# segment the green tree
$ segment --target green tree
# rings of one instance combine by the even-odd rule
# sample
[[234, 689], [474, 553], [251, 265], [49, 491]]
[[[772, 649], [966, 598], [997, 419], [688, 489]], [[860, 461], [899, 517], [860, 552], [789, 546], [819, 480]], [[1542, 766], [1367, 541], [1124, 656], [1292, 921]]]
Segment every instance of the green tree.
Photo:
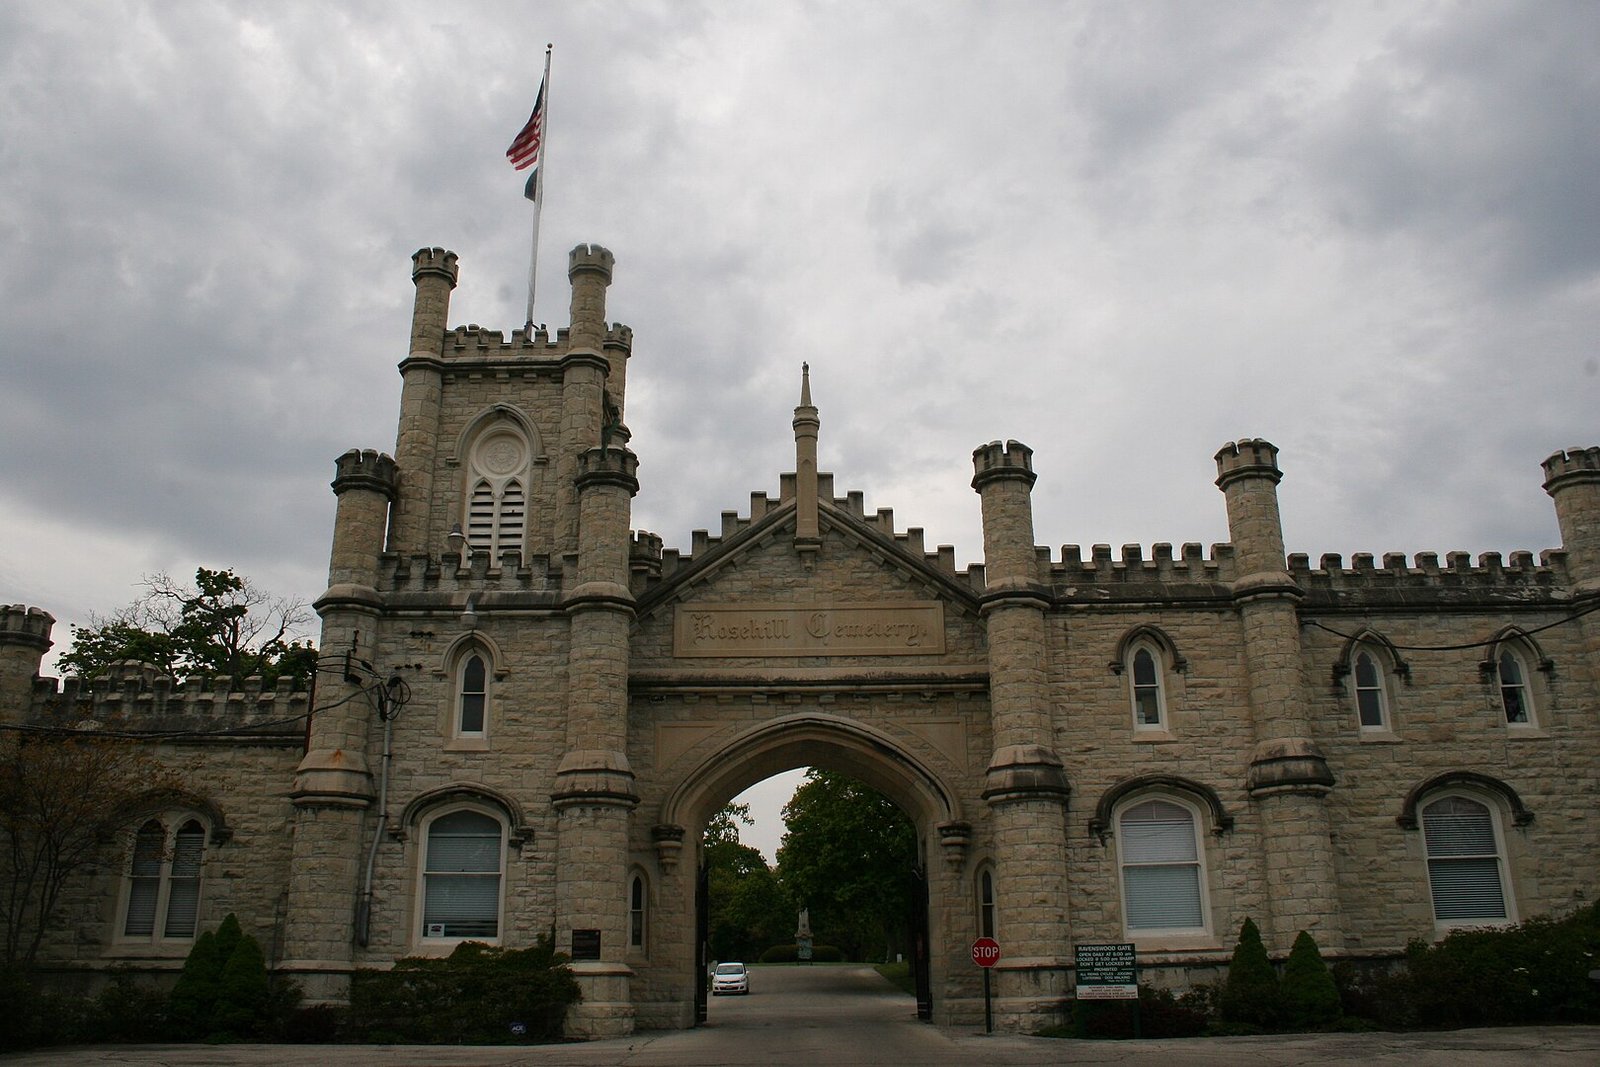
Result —
[[1320, 1029], [1331, 1025], [1339, 1019], [1342, 1013], [1340, 997], [1332, 975], [1311, 935], [1302, 929], [1296, 938], [1285, 966], [1281, 989], [1284, 1026], [1295, 1029]]
[[58, 660], [62, 669], [89, 679], [126, 660], [148, 663], [170, 676], [223, 675], [236, 684], [256, 674], [271, 682], [284, 675], [308, 680], [315, 667], [316, 650], [296, 635], [311, 617], [302, 601], [272, 597], [232, 571], [200, 568], [196, 571], [193, 585], [184, 585], [161, 573], [144, 578], [145, 594], [130, 605], [106, 617], [92, 615], [89, 627], [72, 627], [72, 647]]
[[0, 735], [0, 941], [0, 961], [7, 967], [30, 967], [55, 916], [63, 888], [73, 876], [98, 860], [106, 845], [141, 799], [151, 794], [180, 790], [182, 780], [175, 771], [158, 763], [135, 742], [74, 734], [6, 732]]
[[728, 804], [711, 818], [703, 837], [711, 928], [709, 932], [710, 951], [713, 959], [755, 959], [766, 947], [792, 939], [795, 913], [779, 882], [759, 851], [740, 842], [739, 825], [754, 825], [747, 805]]
[[808, 908], [817, 941], [839, 946], [851, 958], [892, 957], [909, 946], [911, 874], [917, 862], [915, 830], [909, 819], [887, 798], [843, 775], [811, 769], [783, 812], [788, 828], [778, 854], [778, 877], [797, 905]]
[[1227, 977], [1219, 1003], [1219, 1012], [1224, 1022], [1253, 1028], [1272, 1029], [1277, 1025], [1281, 1015], [1281, 997], [1278, 978], [1253, 920], [1246, 918], [1241, 928], [1238, 942], [1231, 958]]

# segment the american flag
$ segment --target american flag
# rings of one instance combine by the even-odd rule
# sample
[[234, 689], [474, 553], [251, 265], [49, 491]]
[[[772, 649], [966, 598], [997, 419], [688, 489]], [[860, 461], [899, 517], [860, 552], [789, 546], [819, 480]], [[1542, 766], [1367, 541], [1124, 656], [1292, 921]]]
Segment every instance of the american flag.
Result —
[[524, 126], [515, 137], [506, 153], [507, 158], [518, 171], [538, 163], [543, 139], [544, 111], [544, 85], [542, 81], [532, 113]]

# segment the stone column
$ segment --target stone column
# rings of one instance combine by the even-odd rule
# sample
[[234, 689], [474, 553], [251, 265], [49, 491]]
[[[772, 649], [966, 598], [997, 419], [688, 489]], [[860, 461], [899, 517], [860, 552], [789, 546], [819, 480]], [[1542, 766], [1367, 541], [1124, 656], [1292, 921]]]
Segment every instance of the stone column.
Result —
[[1031, 489], [1037, 477], [1031, 469], [1031, 449], [1015, 441], [993, 442], [975, 450], [973, 487], [981, 496], [984, 533], [986, 587], [981, 608], [987, 634], [993, 748], [983, 795], [988, 804], [996, 863], [995, 892], [1003, 957], [996, 969], [998, 1021], [1006, 1029], [1027, 1031], [1056, 1022], [1065, 996], [1070, 937], [1066, 851], [1066, 804], [1069, 788], [1061, 762], [1055, 752], [1046, 667], [1048, 659], [1045, 619], [1050, 594], [1038, 580], [1031, 509]]
[[[439, 547], [429, 543], [429, 524], [442, 392], [442, 354], [451, 293], [458, 280], [458, 256], [441, 248], [425, 248], [414, 253], [412, 275], [416, 291], [409, 354], [400, 365], [403, 381], [396, 451], [399, 480], [389, 544], [393, 551], [411, 555]], [[432, 540], [440, 541], [447, 530]]]
[[1262, 930], [1270, 949], [1286, 953], [1300, 929], [1313, 933], [1323, 951], [1344, 947], [1329, 819], [1324, 800], [1335, 781], [1324, 756], [1312, 739], [1297, 606], [1303, 595], [1287, 570], [1276, 491], [1281, 476], [1274, 445], [1259, 439], [1226, 444], [1216, 455], [1218, 487], [1224, 491], [1237, 577], [1232, 584], [1233, 601], [1241, 622], [1255, 740], [1246, 785], [1257, 811], [1263, 846], [1269, 914]]
[[338, 458], [333, 488], [338, 498], [328, 589], [314, 605], [322, 619], [320, 658], [308, 750], [298, 767], [291, 794], [295, 815], [286, 919], [284, 970], [295, 973], [310, 1001], [341, 1000], [347, 995], [349, 974], [353, 966], [354, 920], [358, 893], [364, 817], [375, 793], [365, 754], [374, 711], [365, 693], [380, 681], [371, 668], [382, 601], [376, 589], [378, 557], [398, 479], [394, 460], [375, 451], [351, 451]]
[[638, 490], [636, 457], [624, 448], [591, 448], [582, 454], [577, 482], [581, 544], [577, 571], [578, 583], [564, 605], [570, 619], [567, 751], [559, 764], [552, 799], [558, 815], [556, 919], [558, 948], [572, 950], [598, 937], [599, 959], [575, 959], [572, 968], [583, 990], [583, 1001], [568, 1011], [567, 1033], [595, 1039], [626, 1035], [633, 1031], [634, 1011], [630, 996], [631, 969], [626, 965], [627, 909], [626, 890], [631, 810], [639, 803], [626, 750], [630, 626], [634, 601], [628, 588], [630, 499]]
[[18, 604], [0, 607], [0, 723], [20, 723], [28, 719], [31, 711], [33, 687], [43, 656], [52, 646], [51, 633], [55, 619], [48, 612]]

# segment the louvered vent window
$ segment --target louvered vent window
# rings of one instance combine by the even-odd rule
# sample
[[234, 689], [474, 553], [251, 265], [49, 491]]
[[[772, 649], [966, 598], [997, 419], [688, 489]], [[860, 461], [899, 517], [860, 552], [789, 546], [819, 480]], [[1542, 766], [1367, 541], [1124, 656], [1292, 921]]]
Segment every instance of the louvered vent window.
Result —
[[192, 938], [196, 931], [200, 895], [201, 865], [205, 833], [198, 822], [189, 819], [178, 831], [174, 839], [164, 936], [170, 938]]
[[1507, 920], [1508, 912], [1501, 857], [1493, 814], [1487, 806], [1467, 797], [1453, 796], [1431, 802], [1423, 809], [1422, 818], [1434, 915], [1441, 925], [1471, 925], [1477, 922], [1489, 923]]
[[1126, 925], [1129, 930], [1197, 931], [1204, 929], [1201, 871], [1194, 815], [1187, 807], [1168, 801], [1150, 800], [1126, 809], [1120, 817], [1117, 837], [1122, 867]]
[[519, 482], [511, 481], [504, 487], [499, 504], [498, 524], [495, 549], [497, 553], [522, 548], [525, 513], [523, 490]]
[[465, 534], [469, 548], [475, 553], [487, 553], [497, 566], [503, 553], [524, 550], [531, 449], [519, 427], [508, 421], [495, 425], [481, 434], [471, 450]]
[[131, 937], [149, 937], [154, 931], [160, 890], [165, 844], [165, 830], [159, 822], [152, 820], [141, 827], [135, 838], [131, 866], [124, 934]]
[[478, 482], [473, 490], [469, 506], [467, 540], [470, 547], [475, 551], [493, 552], [496, 527], [496, 509], [493, 491], [487, 482]]
[[458, 938], [491, 939], [498, 937], [502, 847], [503, 835], [501, 822], [481, 812], [462, 810], [438, 817], [429, 826], [425, 855], [422, 935], [426, 938]]

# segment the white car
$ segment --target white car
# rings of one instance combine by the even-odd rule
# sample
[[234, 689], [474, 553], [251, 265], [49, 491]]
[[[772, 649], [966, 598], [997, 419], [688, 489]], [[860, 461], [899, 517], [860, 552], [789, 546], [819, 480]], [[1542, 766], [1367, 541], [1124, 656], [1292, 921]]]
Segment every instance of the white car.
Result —
[[749, 994], [748, 970], [743, 963], [736, 962], [718, 963], [713, 973], [712, 995], [735, 994]]

